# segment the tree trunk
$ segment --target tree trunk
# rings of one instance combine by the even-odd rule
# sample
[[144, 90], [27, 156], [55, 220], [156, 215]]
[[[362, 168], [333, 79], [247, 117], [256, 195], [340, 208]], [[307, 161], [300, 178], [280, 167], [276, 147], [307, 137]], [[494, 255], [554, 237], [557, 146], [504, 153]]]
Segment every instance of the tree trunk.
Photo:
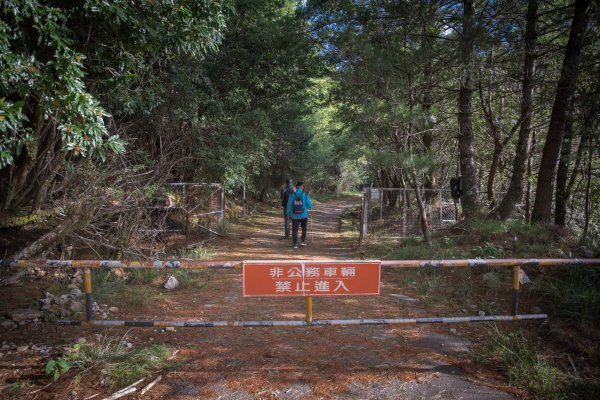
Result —
[[587, 174], [587, 178], [585, 194], [584, 224], [581, 240], [581, 244], [586, 244], [588, 235], [590, 219], [593, 211], [592, 209], [591, 196], [592, 165], [592, 159], [594, 151], [592, 144], [592, 138], [590, 135], [588, 143], [588, 147]]
[[573, 131], [574, 106], [574, 102], [571, 102], [570, 110], [567, 116], [567, 120], [565, 128], [564, 138], [561, 147], [560, 160], [558, 165], [556, 181], [555, 208], [555, 224], [561, 226], [565, 226], [567, 213], [567, 205], [570, 195], [570, 191], [568, 191], [567, 183], [569, 175], [569, 169], [571, 160]]
[[509, 187], [499, 206], [490, 216], [501, 220], [505, 220], [509, 218], [513, 212], [517, 203], [522, 199], [524, 187], [524, 179], [530, 152], [532, 131], [532, 116], [535, 84], [534, 80], [536, 68], [536, 61], [537, 29], [538, 15], [537, 13], [540, 0], [529, 0], [526, 18], [525, 53], [523, 73], [522, 96], [520, 107], [521, 111], [521, 123], [513, 165], [513, 171]]
[[531, 148], [527, 157], [526, 185], [525, 202], [525, 221], [530, 224], [531, 221], [531, 187], [532, 165], [532, 159], [535, 146], [536, 142], [536, 136], [534, 130], [531, 137], [531, 143], [530, 148]]
[[461, 64], [458, 106], [458, 115], [459, 131], [458, 140], [460, 165], [463, 188], [463, 212], [466, 220], [470, 220], [478, 216], [481, 208], [479, 196], [479, 177], [475, 161], [474, 138], [472, 130], [472, 96], [473, 92], [471, 71], [472, 66], [474, 31], [474, 13], [472, 0], [464, 0], [463, 28], [460, 43], [460, 60]]
[[591, 0], [576, 0], [569, 39], [566, 48], [560, 78], [558, 82], [548, 130], [541, 160], [536, 189], [536, 194], [532, 216], [532, 222], [550, 224], [552, 215], [552, 199], [556, 167], [566, 123], [566, 118], [576, 87], [576, 83], [587, 24], [591, 4]]
[[504, 147], [500, 141], [494, 140], [494, 151], [491, 165], [488, 177], [487, 184], [487, 195], [489, 203], [489, 208], [491, 209], [495, 206], [494, 189], [495, 177], [497, 173], [501, 155]]
[[431, 237], [428, 225], [426, 208], [424, 200], [420, 192], [419, 181], [415, 171], [412, 171], [411, 178], [411, 182], [414, 189], [416, 201], [419, 213], [420, 226], [424, 241], [430, 249], [432, 245]]

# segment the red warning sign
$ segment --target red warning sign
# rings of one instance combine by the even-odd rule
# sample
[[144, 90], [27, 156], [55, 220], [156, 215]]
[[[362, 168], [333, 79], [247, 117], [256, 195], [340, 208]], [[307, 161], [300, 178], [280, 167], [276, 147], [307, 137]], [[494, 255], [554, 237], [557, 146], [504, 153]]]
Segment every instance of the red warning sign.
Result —
[[243, 296], [328, 296], [351, 295], [380, 295], [380, 275], [381, 265], [379, 261], [243, 261]]

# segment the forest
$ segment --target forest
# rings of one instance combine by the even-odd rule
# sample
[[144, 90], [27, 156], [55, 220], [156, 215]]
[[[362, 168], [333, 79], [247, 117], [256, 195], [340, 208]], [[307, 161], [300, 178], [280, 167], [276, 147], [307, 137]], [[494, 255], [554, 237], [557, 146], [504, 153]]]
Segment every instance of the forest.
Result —
[[[243, 186], [259, 200], [276, 194], [286, 176], [310, 181], [313, 191], [350, 190], [365, 184], [397, 188], [449, 188], [450, 177], [461, 176], [463, 219], [484, 218], [506, 220], [512, 217], [517, 203], [525, 203], [525, 221], [571, 227], [585, 243], [597, 239], [600, 187], [598, 176], [598, 92], [599, 88], [597, 7], [590, 1], [563, 2], [533, 1], [330, 1], [324, 2], [266, 1], [120, 2], [90, 1], [68, 2], [2, 1], [0, 196], [3, 229], [43, 220], [55, 226], [54, 235], [21, 250], [20, 257], [46, 251], [66, 238], [101, 236], [104, 247], [123, 254], [145, 215], [136, 211], [166, 182], [219, 182], [229, 194], [238, 194]], [[108, 221], [119, 221], [114, 227], [106, 228]]]
[[[0, 0], [0, 259], [156, 259], [179, 254], [153, 245], [163, 237], [157, 234], [156, 210], [179, 196], [165, 188], [183, 184], [219, 185], [223, 198], [221, 219], [246, 222], [246, 200], [255, 211], [279, 206], [280, 191], [287, 178], [304, 182], [308, 193], [321, 200], [377, 189], [380, 212], [398, 213], [413, 198], [418, 229], [408, 242], [372, 240], [358, 257], [385, 257], [410, 245], [422, 250], [405, 253], [427, 259], [447, 256], [439, 247], [450, 241], [433, 228], [438, 206], [440, 224], [444, 222], [442, 192], [453, 190], [451, 231], [469, 235], [464, 256], [453, 252], [451, 258], [501, 258], [509, 254], [490, 239], [479, 239], [484, 226], [502, 226], [502, 235], [541, 235], [529, 238], [530, 245], [570, 242], [559, 254], [544, 250], [518, 253], [523, 257], [599, 258], [600, 240], [600, 4], [589, 0], [320, 0]], [[574, 331], [589, 323], [596, 333], [600, 309], [598, 269], [585, 276], [588, 312]], [[24, 272], [0, 270], [0, 289], [22, 280]], [[556, 282], [569, 281], [574, 275], [559, 275]], [[368, 252], [384, 246], [390, 253]], [[531, 390], [543, 399], [550, 392]]]

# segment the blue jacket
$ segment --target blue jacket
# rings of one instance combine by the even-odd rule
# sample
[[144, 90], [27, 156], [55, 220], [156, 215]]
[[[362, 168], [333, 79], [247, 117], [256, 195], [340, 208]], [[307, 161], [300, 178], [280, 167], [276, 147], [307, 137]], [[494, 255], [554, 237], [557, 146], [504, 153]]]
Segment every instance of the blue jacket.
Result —
[[[296, 192], [291, 193], [290, 198], [289, 196], [287, 207], [286, 209], [287, 215], [291, 216], [292, 219], [303, 219], [308, 217], [308, 209], [312, 209], [312, 202], [310, 198], [300, 189], [296, 189]], [[302, 197], [304, 209], [302, 213], [298, 214], [293, 213], [293, 202], [296, 197]]]

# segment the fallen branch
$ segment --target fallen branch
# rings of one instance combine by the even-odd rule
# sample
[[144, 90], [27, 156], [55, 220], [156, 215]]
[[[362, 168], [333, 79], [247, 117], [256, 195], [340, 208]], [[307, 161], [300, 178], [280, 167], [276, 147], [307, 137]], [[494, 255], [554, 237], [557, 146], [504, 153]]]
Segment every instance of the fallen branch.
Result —
[[[9, 259], [26, 259], [42, 252], [46, 249], [60, 242], [64, 237], [88, 223], [91, 217], [94, 207], [87, 205], [82, 201], [75, 206], [71, 214], [57, 226], [15, 254], [11, 255]], [[29, 272], [29, 268], [21, 270], [8, 278], [4, 280], [0, 281], [0, 287], [17, 283], [21, 277]]]
[[110, 396], [103, 399], [104, 400], [115, 400], [137, 391], [137, 388], [133, 387], [129, 388], [129, 389], [116, 392]]
[[177, 349], [168, 359], [168, 360], [172, 360], [177, 354], [179, 351], [179, 349]]
[[53, 382], [50, 382], [50, 383], [41, 388], [38, 389], [28, 393], [28, 395], [31, 395], [39, 392], [47, 388], [51, 385], [52, 385]]
[[158, 377], [143, 388], [140, 393], [140, 396], [142, 396], [155, 386], [162, 378], [162, 375], [158, 376]]
[[141, 378], [141, 379], [126, 387], [116, 392], [117, 393], [124, 392], [132, 388], [133, 388], [144, 381], [145, 379], [146, 378]]

